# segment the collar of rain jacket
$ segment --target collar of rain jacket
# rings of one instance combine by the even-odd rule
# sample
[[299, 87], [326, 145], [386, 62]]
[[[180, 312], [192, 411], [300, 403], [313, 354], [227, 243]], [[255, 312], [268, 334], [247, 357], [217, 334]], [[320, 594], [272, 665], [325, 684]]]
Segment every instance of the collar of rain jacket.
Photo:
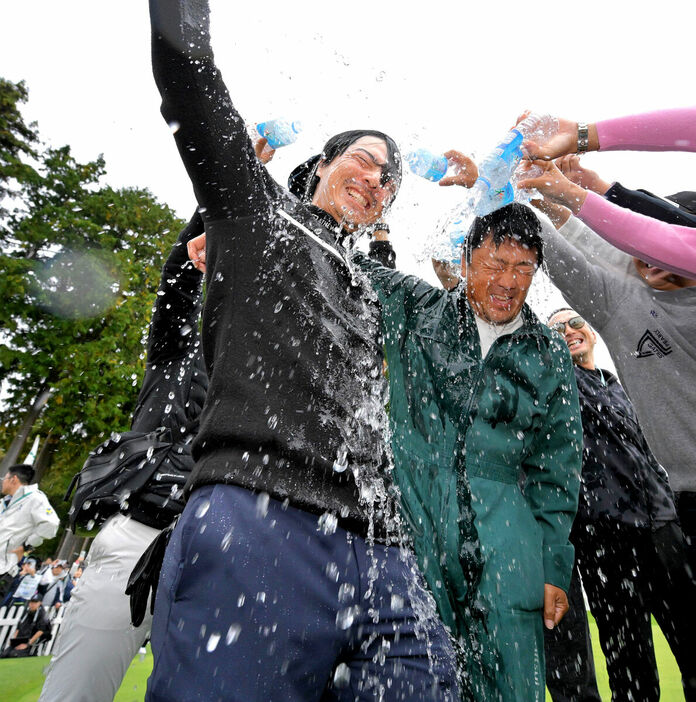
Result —
[[[532, 336], [549, 344], [552, 340], [552, 332], [549, 328], [542, 324], [528, 304], [524, 303], [521, 312], [523, 325], [508, 335], [515, 338], [525, 336]], [[457, 312], [460, 338], [467, 336], [471, 333], [472, 328], [476, 328], [475, 314], [465, 294], [463, 285], [459, 285], [449, 294], [452, 298]]]

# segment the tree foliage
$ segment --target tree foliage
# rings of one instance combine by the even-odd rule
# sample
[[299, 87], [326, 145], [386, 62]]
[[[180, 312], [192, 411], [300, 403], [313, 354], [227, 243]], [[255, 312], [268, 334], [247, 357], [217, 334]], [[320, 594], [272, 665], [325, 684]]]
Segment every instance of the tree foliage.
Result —
[[6, 450], [29, 407], [44, 389], [51, 389], [52, 397], [34, 427], [33, 435], [50, 436], [54, 448], [51, 465], [40, 484], [52, 499], [58, 500], [74, 472], [79, 470], [88, 451], [114, 431], [128, 429], [144, 367], [144, 339], [164, 257], [182, 224], [169, 207], [161, 204], [146, 190], [134, 188], [114, 189], [101, 183], [106, 171], [103, 158], [81, 164], [72, 155], [69, 147], [53, 148], [41, 147], [35, 125], [26, 126], [17, 105], [27, 98], [25, 86], [0, 80], [0, 193], [3, 210], [0, 214], [0, 379], [4, 394], [0, 415], [0, 449]]

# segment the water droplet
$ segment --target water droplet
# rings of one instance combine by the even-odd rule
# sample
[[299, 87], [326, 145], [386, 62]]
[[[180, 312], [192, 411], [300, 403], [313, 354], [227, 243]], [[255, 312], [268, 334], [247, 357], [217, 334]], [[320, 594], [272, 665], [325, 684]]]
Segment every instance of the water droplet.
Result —
[[172, 404], [167, 404], [164, 409], [164, 413], [165, 415], [171, 413], [172, 408]]
[[518, 430], [516, 435], [518, 440], [523, 441], [525, 437], [525, 433], [520, 430], [519, 432]]
[[274, 310], [274, 312], [277, 313], [281, 311], [283, 307], [283, 305], [282, 301], [280, 301], [275, 305]]
[[178, 131], [180, 127], [180, 123], [176, 121], [173, 121], [169, 122], [169, 127], [170, 129], [173, 134], [177, 132]]
[[202, 518], [208, 512], [210, 505], [209, 501], [205, 500], [196, 508], [195, 515], [196, 518]]
[[277, 415], [273, 414], [274, 415], [270, 415], [267, 421], [267, 424], [270, 429], [275, 429], [277, 425], [278, 421], [278, 419]]
[[269, 503], [270, 499], [268, 493], [263, 492], [258, 495], [256, 503], [256, 513], [257, 517], [261, 518], [265, 518], [268, 512]]
[[256, 601], [260, 603], [265, 603], [266, 599], [266, 593], [263, 591], [261, 591], [257, 593], [256, 597]]
[[349, 685], [350, 679], [350, 669], [346, 663], [340, 663], [337, 667], [334, 673], [333, 680], [333, 685], [337, 688], [345, 688]]
[[355, 588], [352, 584], [348, 583], [342, 583], [340, 587], [339, 586], [338, 598], [340, 602], [346, 602], [350, 601], [354, 599], [355, 592]]
[[225, 642], [228, 646], [236, 642], [239, 638], [241, 631], [241, 625], [235, 623], [229, 626], [225, 639]]
[[338, 611], [336, 617], [336, 626], [340, 629], [345, 630], [351, 627], [359, 610], [358, 606], [351, 606]]
[[318, 530], [327, 535], [331, 535], [335, 533], [338, 525], [338, 520], [337, 516], [328, 512], [324, 512], [318, 519]]
[[335, 460], [333, 464], [333, 470], [338, 473], [344, 472], [348, 468], [347, 452], [345, 449], [341, 449], [338, 453]]
[[212, 633], [210, 636], [206, 645], [207, 652], [212, 653], [216, 649], [219, 642], [221, 638], [221, 633]]
[[405, 602], [404, 598], [402, 596], [395, 594], [391, 594], [391, 600], [390, 607], [391, 605], [391, 610], [396, 611], [400, 611], [404, 608]]
[[232, 529], [226, 533], [223, 537], [220, 548], [223, 553], [229, 550], [232, 541], [233, 533]]
[[340, 576], [339, 569], [336, 563], [330, 561], [325, 568], [325, 572], [328, 578], [334, 582], [338, 582], [339, 576]]
[[377, 74], [376, 79], [377, 82], [382, 82], [385, 76], [385, 71], [381, 71]]
[[243, 593], [239, 595], [237, 602], [237, 606], [240, 608], [244, 605], [245, 599], [245, 594]]

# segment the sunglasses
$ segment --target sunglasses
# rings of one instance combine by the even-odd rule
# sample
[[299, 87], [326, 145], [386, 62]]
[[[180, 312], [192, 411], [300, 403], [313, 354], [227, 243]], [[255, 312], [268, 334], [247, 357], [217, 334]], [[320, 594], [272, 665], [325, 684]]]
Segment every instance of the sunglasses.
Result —
[[553, 324], [549, 325], [549, 328], [557, 332], [562, 335], [564, 334], [566, 325], [570, 326], [572, 330], [573, 329], [579, 329], [583, 327], [586, 323], [583, 317], [579, 316], [572, 317], [564, 322], [557, 322]]

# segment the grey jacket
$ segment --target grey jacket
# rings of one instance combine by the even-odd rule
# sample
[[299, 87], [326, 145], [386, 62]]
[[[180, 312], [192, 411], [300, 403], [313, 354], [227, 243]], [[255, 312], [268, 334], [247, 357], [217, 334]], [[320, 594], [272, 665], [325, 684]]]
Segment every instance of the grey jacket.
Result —
[[666, 470], [673, 491], [696, 491], [696, 460], [694, 456], [694, 438], [696, 434], [696, 299], [696, 287], [672, 291], [657, 291], [645, 284], [635, 270], [631, 257], [608, 244], [576, 218], [572, 217], [558, 232], [544, 219], [544, 233], [548, 274], [570, 305], [589, 321], [603, 338], [613, 358], [620, 380], [632, 401], [641, 426], [653, 453]]

